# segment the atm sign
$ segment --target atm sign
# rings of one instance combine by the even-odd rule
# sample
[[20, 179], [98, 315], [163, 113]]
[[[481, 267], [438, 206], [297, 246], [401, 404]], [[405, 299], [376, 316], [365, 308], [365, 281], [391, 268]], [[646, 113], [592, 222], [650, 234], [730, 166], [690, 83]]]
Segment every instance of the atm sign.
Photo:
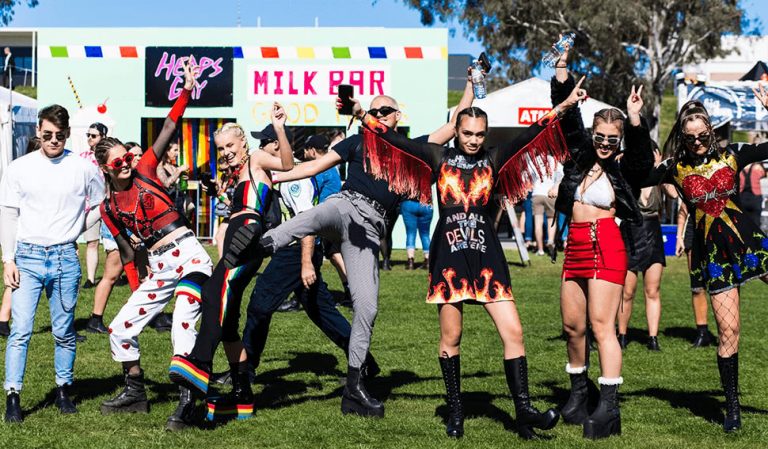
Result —
[[552, 108], [528, 108], [522, 107], [518, 109], [518, 123], [521, 125], [530, 125], [536, 122], [548, 113]]

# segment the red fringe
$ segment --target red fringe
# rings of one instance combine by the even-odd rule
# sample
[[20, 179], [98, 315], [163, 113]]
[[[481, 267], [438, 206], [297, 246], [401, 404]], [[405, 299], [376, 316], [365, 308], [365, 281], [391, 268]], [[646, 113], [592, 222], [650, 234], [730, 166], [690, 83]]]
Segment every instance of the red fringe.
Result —
[[553, 120], [543, 126], [544, 128], [537, 136], [505, 163], [499, 172], [497, 184], [500, 192], [510, 200], [512, 205], [525, 198], [537, 179], [536, 174], [540, 177], [547, 176], [552, 176], [556, 165], [546, 156], [552, 156], [556, 162], [562, 162], [568, 158], [567, 145], [558, 120]]
[[418, 201], [423, 204], [432, 205], [432, 170], [425, 162], [403, 151], [387, 142], [372, 131], [364, 126], [363, 131], [363, 142], [365, 170], [376, 179], [388, 181], [390, 191]]

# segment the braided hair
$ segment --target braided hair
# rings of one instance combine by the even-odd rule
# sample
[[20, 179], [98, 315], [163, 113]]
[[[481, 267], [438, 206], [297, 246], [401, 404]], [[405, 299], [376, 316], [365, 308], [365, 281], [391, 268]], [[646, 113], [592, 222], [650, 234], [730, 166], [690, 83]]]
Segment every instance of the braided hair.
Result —
[[684, 139], [684, 128], [687, 123], [697, 119], [702, 120], [707, 128], [710, 137], [707, 154], [716, 154], [721, 151], [715, 139], [710, 117], [704, 105], [700, 101], [692, 100], [684, 104], [678, 114], [677, 119], [664, 145], [664, 154], [670, 155], [674, 158], [675, 165], [679, 162], [693, 162], [696, 156], [691, 154], [686, 145]]

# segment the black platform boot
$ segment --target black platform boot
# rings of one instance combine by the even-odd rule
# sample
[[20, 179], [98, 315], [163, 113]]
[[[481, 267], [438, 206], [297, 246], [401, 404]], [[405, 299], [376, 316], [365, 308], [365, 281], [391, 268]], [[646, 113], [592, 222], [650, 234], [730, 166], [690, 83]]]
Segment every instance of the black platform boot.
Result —
[[647, 346], [648, 350], [653, 351], [659, 351], [661, 350], [659, 345], [657, 336], [649, 336], [648, 343], [647, 341]]
[[564, 422], [568, 424], [575, 424], [582, 425], [588, 416], [588, 410], [587, 408], [589, 396], [588, 387], [589, 380], [587, 372], [587, 366], [579, 368], [573, 368], [567, 363], [566, 370], [570, 377], [571, 387], [570, 395], [567, 402], [563, 406], [560, 411]]
[[413, 257], [409, 257], [407, 263], [405, 270], [414, 270], [415, 268], [415, 264], [414, 259]]
[[621, 377], [614, 379], [608, 379], [601, 377], [599, 378], [600, 388], [600, 399], [596, 410], [584, 421], [583, 436], [590, 439], [599, 439], [621, 434], [621, 428], [620, 411], [618, 397], [618, 387], [624, 381]]
[[717, 359], [721, 382], [726, 398], [725, 404], [726, 410], [723, 423], [723, 428], [725, 432], [732, 432], [741, 428], [740, 409], [740, 405], [738, 395], [738, 353], [734, 353], [731, 357], [725, 358], [718, 356]]
[[528, 384], [528, 375], [527, 360], [525, 355], [514, 359], [505, 359], [504, 364], [506, 380], [514, 401], [516, 413], [516, 423], [518, 432], [522, 438], [529, 439], [537, 437], [531, 428], [536, 428], [544, 430], [548, 430], [554, 427], [559, 419], [559, 415], [557, 411], [551, 408], [543, 413], [537, 410], [530, 402], [530, 398]]
[[449, 409], [449, 413], [446, 426], [446, 433], [449, 437], [460, 438], [464, 435], [464, 428], [463, 424], [464, 420], [463, 407], [461, 398], [460, 377], [460, 355], [456, 355], [452, 357], [440, 357], [439, 360], [444, 382], [446, 387], [446, 401]]
[[237, 408], [237, 419], [241, 420], [250, 418], [253, 414], [254, 398], [252, 390], [247, 362], [241, 362], [237, 364], [230, 364], [231, 368], [231, 378], [232, 386], [231, 399]]
[[341, 408], [342, 414], [356, 414], [361, 416], [380, 417], [384, 417], [384, 407], [382, 403], [373, 397], [366, 391], [361, 374], [360, 368], [348, 367], [348, 373], [345, 387], [343, 391]]
[[101, 408], [102, 414], [106, 414], [126, 412], [148, 413], [149, 410], [145, 387], [144, 374], [142, 369], [137, 376], [131, 376], [126, 368], [124, 371], [125, 377], [125, 388], [115, 397], [102, 403]]
[[195, 409], [196, 407], [195, 400], [190, 390], [184, 387], [179, 387], [180, 394], [179, 398], [179, 402], [175, 411], [168, 419], [166, 425], [166, 430], [171, 431], [178, 431], [183, 430], [191, 426], [194, 422]]

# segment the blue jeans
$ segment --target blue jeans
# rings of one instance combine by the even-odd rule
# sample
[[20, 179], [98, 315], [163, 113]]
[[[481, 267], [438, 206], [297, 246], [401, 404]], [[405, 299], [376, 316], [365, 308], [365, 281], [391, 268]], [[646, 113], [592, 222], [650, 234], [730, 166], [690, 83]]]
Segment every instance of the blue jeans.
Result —
[[423, 250], [428, 252], [430, 245], [430, 226], [433, 215], [433, 208], [422, 204], [416, 201], [408, 200], [401, 203], [401, 211], [406, 229], [406, 249], [415, 249], [416, 235], [418, 231], [421, 241]]
[[316, 245], [313, 257], [313, 264], [316, 271], [317, 279], [310, 289], [306, 289], [301, 280], [301, 245], [297, 244], [280, 249], [273, 254], [269, 263], [256, 281], [247, 310], [247, 319], [243, 335], [243, 341], [251, 368], [255, 370], [258, 366], [266, 343], [272, 315], [288, 295], [292, 292], [296, 294], [309, 318], [329, 339], [346, 353], [348, 351], [351, 328], [350, 324], [336, 308], [336, 304], [323, 279], [320, 270], [323, 260], [322, 249]]
[[532, 242], [534, 239], [534, 218], [533, 214], [532, 193], [529, 192], [528, 196], [526, 198], [523, 203], [524, 210], [525, 214], [525, 221], [524, 238], [526, 242]]
[[12, 292], [12, 317], [11, 332], [7, 342], [5, 365], [5, 390], [21, 391], [25, 372], [28, 346], [33, 332], [35, 313], [43, 288], [49, 301], [52, 331], [54, 342], [54, 366], [56, 374], [55, 382], [59, 386], [70, 384], [74, 381], [73, 371], [76, 349], [74, 318], [81, 272], [80, 264], [74, 243], [46, 247], [20, 242], [17, 245], [15, 260], [20, 276], [20, 287]]

